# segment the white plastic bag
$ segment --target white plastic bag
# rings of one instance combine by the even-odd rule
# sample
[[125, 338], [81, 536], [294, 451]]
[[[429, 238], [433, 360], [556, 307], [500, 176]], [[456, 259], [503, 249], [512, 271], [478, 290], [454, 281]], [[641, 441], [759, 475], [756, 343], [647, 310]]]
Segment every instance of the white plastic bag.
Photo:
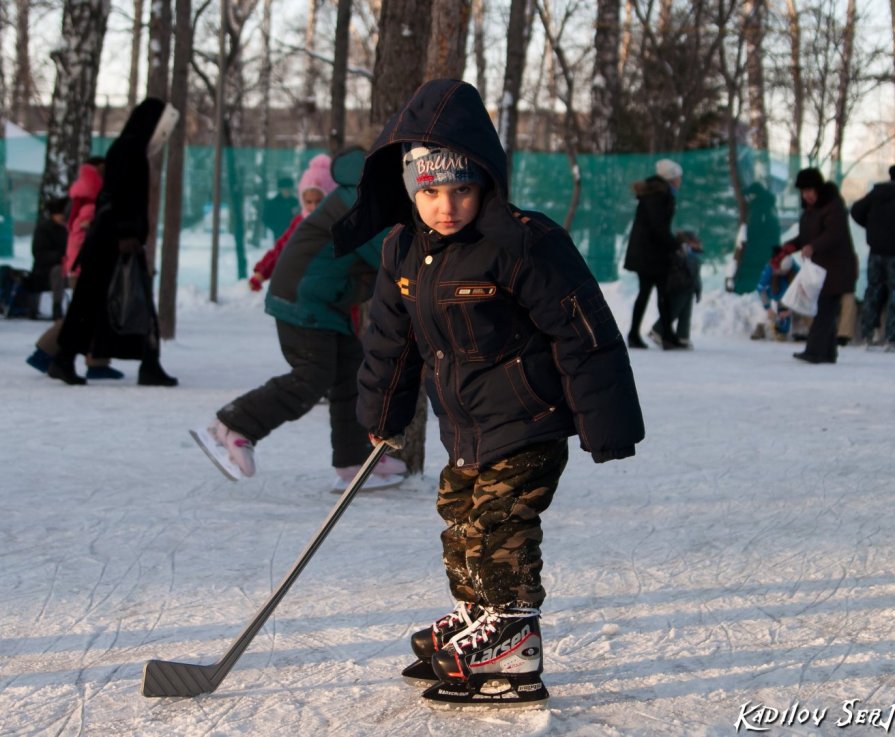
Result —
[[827, 273], [825, 269], [819, 266], [809, 259], [805, 259], [801, 268], [793, 279], [780, 301], [786, 307], [799, 314], [812, 317], [816, 315], [818, 299]]

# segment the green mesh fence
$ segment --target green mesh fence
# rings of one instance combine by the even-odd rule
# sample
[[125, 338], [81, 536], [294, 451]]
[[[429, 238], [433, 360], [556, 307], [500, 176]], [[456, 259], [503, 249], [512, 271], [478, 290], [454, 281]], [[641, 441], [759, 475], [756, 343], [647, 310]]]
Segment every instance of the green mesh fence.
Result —
[[[739, 224], [739, 212], [731, 181], [726, 147], [694, 151], [650, 154], [579, 155], [577, 161], [582, 181], [580, 199], [569, 231], [596, 277], [602, 282], [617, 280], [636, 204], [631, 185], [655, 172], [655, 161], [670, 157], [682, 166], [684, 175], [673, 228], [696, 230], [703, 242], [707, 267], [720, 268], [732, 253]], [[248, 250], [260, 245], [265, 236], [258, 222], [262, 200], [274, 193], [278, 176], [290, 174], [296, 181], [316, 150], [238, 148], [224, 150], [221, 203], [227, 212], [222, 221], [234, 238], [238, 277], [245, 277]], [[737, 165], [742, 188], [747, 189], [758, 179], [769, 195], [761, 200], [767, 212], [758, 217], [759, 198], [752, 196], [749, 217], [751, 235], [737, 278], [737, 291], [751, 291], [771, 248], [799, 217], [799, 198], [790, 185], [796, 171], [807, 163], [740, 147], [737, 152]], [[512, 200], [518, 207], [540, 210], [563, 224], [573, 192], [570, 164], [563, 153], [520, 152], [513, 157]], [[7, 203], [10, 214], [0, 225], [0, 258], [3, 254], [4, 234], [12, 230], [10, 222], [30, 226], [35, 220], [42, 156], [23, 154], [20, 139], [9, 139], [0, 151], [0, 165], [6, 160], [6, 171], [0, 170], [0, 183], [6, 182], [7, 198], [0, 198], [0, 209]], [[186, 153], [183, 192], [183, 225], [186, 229], [208, 217], [211, 208], [214, 155], [213, 147], [189, 146]], [[844, 167], [841, 187], [848, 202], [862, 196], [874, 182], [887, 179], [888, 162], [866, 162]], [[92, 152], [104, 154], [112, 140], [96, 139]]]

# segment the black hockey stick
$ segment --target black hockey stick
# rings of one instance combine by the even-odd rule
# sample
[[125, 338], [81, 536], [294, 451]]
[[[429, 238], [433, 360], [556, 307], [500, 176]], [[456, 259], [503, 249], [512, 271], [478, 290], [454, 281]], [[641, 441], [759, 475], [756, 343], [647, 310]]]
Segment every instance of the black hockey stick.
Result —
[[293, 567], [252, 620], [234, 642], [222, 659], [216, 663], [204, 665], [158, 660], [148, 660], [144, 666], [141, 693], [147, 697], [191, 697], [215, 691], [244, 651], [269, 618], [272, 613], [370, 475], [388, 446], [386, 442], [380, 442], [375, 447], [317, 532], [300, 555]]

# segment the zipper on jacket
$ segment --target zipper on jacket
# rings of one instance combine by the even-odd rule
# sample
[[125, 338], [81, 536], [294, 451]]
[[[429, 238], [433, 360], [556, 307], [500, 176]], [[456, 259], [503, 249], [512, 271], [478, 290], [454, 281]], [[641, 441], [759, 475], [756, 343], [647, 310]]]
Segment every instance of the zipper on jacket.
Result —
[[[429, 285], [438, 283], [437, 272], [430, 264], [426, 264], [424, 260], [417, 272], [418, 296], [416, 304], [419, 325], [433, 355], [435, 359], [434, 375], [436, 391], [450, 423], [453, 427], [454, 439], [454, 449], [453, 454], [456, 458], [460, 452], [460, 425], [447, 399], [447, 393], [443, 385], [442, 363], [446, 358], [438, 356], [438, 351], [427, 327], [424, 312], [423, 300], [420, 296], [427, 291], [421, 287], [425, 281]], [[436, 313], [437, 297], [435, 289], [430, 289], [431, 303], [425, 306], [431, 312], [434, 323]], [[426, 233], [422, 235], [426, 242], [423, 251], [426, 255], [431, 255], [431, 250], [428, 243], [431, 238], [430, 233]], [[443, 268], [443, 262], [439, 265]]]
[[598, 346], [594, 330], [585, 313], [581, 308], [578, 302], [577, 296], [573, 295], [572, 300], [573, 309], [572, 312], [572, 318], [580, 314], [581, 319], [591, 339], [593, 348], [597, 348]]

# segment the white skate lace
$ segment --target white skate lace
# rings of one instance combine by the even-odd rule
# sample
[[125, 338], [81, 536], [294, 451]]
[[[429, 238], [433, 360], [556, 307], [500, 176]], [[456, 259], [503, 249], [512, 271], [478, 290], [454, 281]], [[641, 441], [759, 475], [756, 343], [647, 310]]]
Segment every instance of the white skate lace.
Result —
[[458, 602], [452, 611], [435, 622], [432, 626], [437, 631], [449, 628], [456, 624], [463, 622], [467, 628], [474, 623], [469, 616], [470, 605], [465, 602]]
[[474, 649], [480, 642], [483, 646], [497, 630], [497, 624], [501, 619], [537, 616], [541, 613], [538, 608], [516, 608], [508, 610], [498, 610], [494, 608], [484, 608], [482, 615], [465, 630], [454, 636], [449, 643], [461, 652], [467, 649]]

